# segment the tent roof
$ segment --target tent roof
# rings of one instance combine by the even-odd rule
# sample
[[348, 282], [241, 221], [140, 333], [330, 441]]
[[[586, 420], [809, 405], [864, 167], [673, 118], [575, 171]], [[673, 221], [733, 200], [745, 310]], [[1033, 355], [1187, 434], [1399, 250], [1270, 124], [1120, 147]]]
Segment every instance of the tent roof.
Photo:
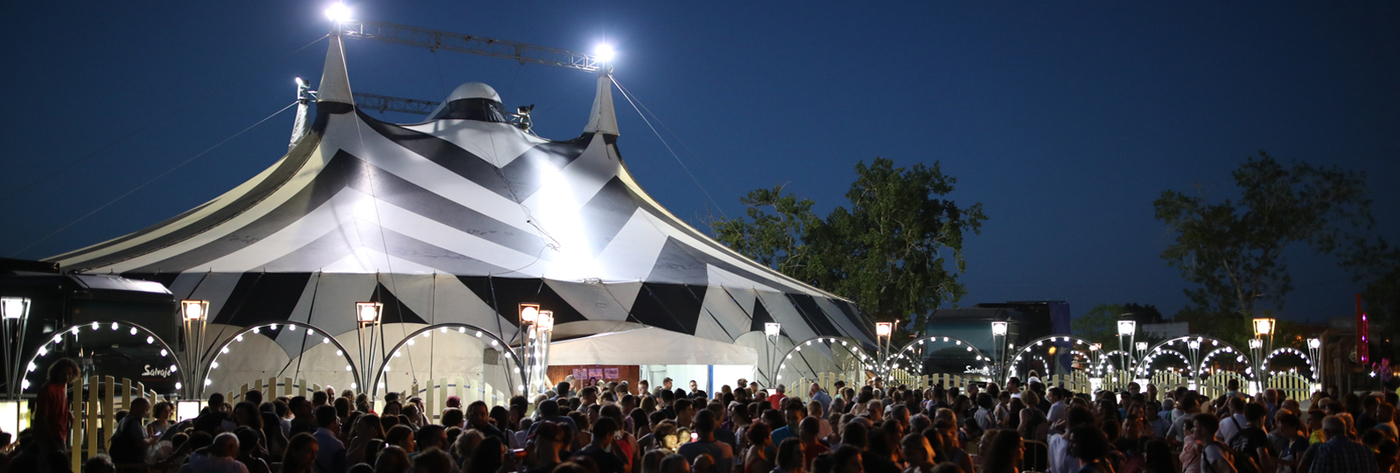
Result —
[[[566, 141], [546, 140], [506, 123], [478, 119], [434, 118], [423, 123], [399, 125], [378, 120], [354, 108], [340, 38], [332, 37], [311, 129], [273, 166], [214, 200], [138, 232], [51, 258], [69, 272], [121, 275], [160, 281], [177, 297], [210, 300], [215, 322], [237, 325], [272, 320], [326, 321], [352, 317], [350, 309], [356, 301], [394, 299], [405, 321], [455, 321], [493, 329], [506, 338], [514, 331], [516, 303], [539, 302], [555, 310], [557, 324], [587, 320], [628, 321], [728, 343], [754, 328], [757, 320], [780, 322], [791, 339], [844, 335], [871, 343], [874, 327], [851, 303], [751, 260], [710, 238], [666, 210], [642, 189], [621, 161], [609, 77], [600, 73], [596, 99], [583, 135]], [[485, 84], [467, 84], [453, 93], [488, 95]]]
[[657, 365], [756, 365], [758, 352], [752, 348], [721, 342], [660, 329], [652, 327], [617, 332], [605, 333], [550, 344], [549, 359], [551, 365], [592, 365], [615, 364], [636, 365], [640, 364]]

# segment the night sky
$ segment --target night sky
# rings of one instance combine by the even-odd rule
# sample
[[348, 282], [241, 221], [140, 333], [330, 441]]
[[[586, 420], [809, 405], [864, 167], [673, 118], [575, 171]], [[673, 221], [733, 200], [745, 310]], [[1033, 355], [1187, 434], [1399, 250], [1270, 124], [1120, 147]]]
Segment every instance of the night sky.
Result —
[[[584, 51], [605, 40], [619, 51], [615, 77], [661, 120], [655, 124], [695, 177], [690, 176], [616, 91], [623, 157], [645, 188], [674, 213], [706, 231], [707, 214], [740, 216], [739, 196], [754, 188], [777, 185], [816, 201], [821, 214], [844, 202], [855, 162], [881, 156], [903, 165], [937, 162], [960, 182], [953, 197], [961, 204], [984, 202], [990, 221], [967, 243], [966, 304], [1014, 300], [1067, 300], [1077, 315], [1100, 303], [1153, 303], [1169, 316], [1185, 306], [1184, 281], [1158, 257], [1171, 238], [1150, 204], [1165, 189], [1187, 190], [1198, 183], [1215, 196], [1231, 197], [1230, 170], [1262, 149], [1283, 161], [1301, 160], [1366, 172], [1381, 235], [1400, 236], [1400, 75], [1400, 4], [1393, 2], [1329, 2], [1325, 5], [1276, 2], [1088, 2], [944, 6], [931, 3], [694, 2], [368, 2], [349, 2], [356, 17]], [[2, 256], [39, 259], [119, 236], [193, 208], [255, 175], [285, 153], [294, 114], [284, 112], [177, 169], [171, 169], [293, 102], [297, 75], [317, 83], [326, 49], [325, 1], [271, 2], [6, 2], [1, 6], [0, 55], [5, 61], [0, 196], [57, 171], [56, 175], [0, 201]], [[481, 81], [496, 87], [508, 108], [534, 103], [536, 132], [553, 140], [577, 137], [586, 122], [595, 77], [585, 72], [359, 40], [347, 40], [350, 81], [356, 91], [437, 101], [462, 82]], [[1314, 321], [1348, 314], [1358, 286], [1332, 261], [1300, 246], [1288, 254], [1296, 287], [1279, 316]], [[44, 240], [39, 240], [169, 170], [168, 174]], [[390, 116], [393, 122], [419, 121], [413, 116]]]

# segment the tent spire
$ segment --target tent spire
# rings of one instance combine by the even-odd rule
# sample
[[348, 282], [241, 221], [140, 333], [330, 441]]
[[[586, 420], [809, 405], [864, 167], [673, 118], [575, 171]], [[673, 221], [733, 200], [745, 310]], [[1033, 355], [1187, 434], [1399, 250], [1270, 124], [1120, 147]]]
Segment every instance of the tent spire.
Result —
[[601, 133], [607, 135], [618, 136], [619, 132], [611, 93], [612, 87], [609, 67], [599, 68], [599, 74], [596, 97], [591, 110], [589, 122], [584, 131], [586, 133]]
[[348, 79], [342, 40], [338, 30], [332, 32], [329, 39], [329, 46], [319, 89], [317, 90], [318, 106], [331, 113], [346, 113], [353, 109], [354, 103]]

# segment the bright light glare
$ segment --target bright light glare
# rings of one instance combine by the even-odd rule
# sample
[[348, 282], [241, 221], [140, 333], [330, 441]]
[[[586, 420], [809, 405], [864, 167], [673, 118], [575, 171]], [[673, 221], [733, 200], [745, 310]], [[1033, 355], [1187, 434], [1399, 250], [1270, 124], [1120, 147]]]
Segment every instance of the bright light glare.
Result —
[[331, 21], [338, 22], [349, 21], [351, 12], [350, 9], [342, 3], [337, 2], [325, 10], [325, 14]]
[[594, 52], [595, 55], [600, 62], [611, 62], [615, 57], [616, 53], [612, 46], [605, 43], [603, 43], [596, 46]]

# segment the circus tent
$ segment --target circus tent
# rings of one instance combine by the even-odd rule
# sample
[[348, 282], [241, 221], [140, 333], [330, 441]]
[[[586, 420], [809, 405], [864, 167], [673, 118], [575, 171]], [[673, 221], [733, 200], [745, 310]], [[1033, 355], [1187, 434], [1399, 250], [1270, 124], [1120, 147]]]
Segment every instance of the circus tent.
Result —
[[[518, 339], [517, 303], [532, 302], [554, 311], [558, 356], [582, 363], [628, 360], [633, 364], [665, 364], [679, 357], [697, 364], [738, 364], [762, 349], [764, 323], [779, 322], [787, 345], [815, 337], [846, 337], [872, 345], [873, 328], [854, 304], [743, 257], [677, 218], [642, 190], [621, 159], [610, 75], [600, 72], [595, 100], [582, 135], [557, 142], [524, 131], [505, 120], [500, 97], [486, 84], [464, 83], [423, 123], [395, 124], [378, 120], [355, 108], [340, 37], [332, 35], [310, 127], [281, 160], [241, 185], [200, 206], [132, 234], [49, 258], [68, 273], [117, 275], [163, 283], [177, 299], [209, 300], [208, 353], [251, 327], [294, 321], [346, 343], [346, 347], [309, 356], [306, 330], [260, 330], [258, 345], [224, 357], [223, 368], [253, 379], [285, 374], [289, 365], [322, 383], [348, 387], [358, 331], [353, 309], [358, 301], [383, 303], [381, 353], [393, 351], [384, 370], [391, 380], [432, 378], [455, 367], [500, 362], [467, 341], [447, 341], [441, 335], [410, 346], [414, 332], [437, 326], [485, 331], [508, 343]], [[652, 344], [595, 358], [568, 350], [610, 333], [628, 333], [627, 342]], [[666, 336], [637, 337], [660, 329]], [[716, 343], [735, 348], [716, 352]], [[338, 358], [350, 360], [342, 371]]]

